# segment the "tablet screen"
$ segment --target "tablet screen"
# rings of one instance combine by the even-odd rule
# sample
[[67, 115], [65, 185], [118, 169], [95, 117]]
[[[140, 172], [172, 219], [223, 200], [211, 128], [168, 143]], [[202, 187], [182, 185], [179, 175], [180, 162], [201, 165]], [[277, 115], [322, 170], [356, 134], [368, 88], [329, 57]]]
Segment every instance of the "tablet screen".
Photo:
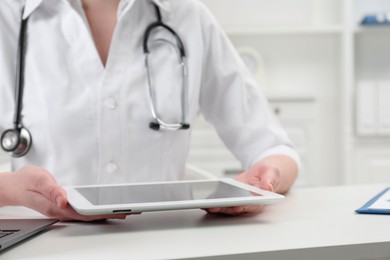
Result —
[[86, 198], [91, 204], [96, 205], [126, 204], [139, 203], [146, 203], [170, 201], [197, 200], [212, 199], [232, 198], [254, 196], [252, 192], [240, 188], [221, 181], [210, 181], [208, 182], [178, 183], [154, 184], [107, 187], [96, 187], [76, 188], [76, 190]]

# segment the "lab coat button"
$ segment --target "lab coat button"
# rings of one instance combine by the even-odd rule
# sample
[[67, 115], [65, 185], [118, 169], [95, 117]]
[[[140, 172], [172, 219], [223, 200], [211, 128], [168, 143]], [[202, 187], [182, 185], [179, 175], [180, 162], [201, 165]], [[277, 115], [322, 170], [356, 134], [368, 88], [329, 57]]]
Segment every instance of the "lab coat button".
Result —
[[117, 103], [114, 98], [110, 97], [111, 98], [106, 98], [104, 102], [104, 104], [106, 107], [106, 108], [114, 110], [115, 108], [116, 110], [117, 104]]
[[110, 162], [112, 163], [107, 164], [106, 168], [107, 172], [112, 173], [116, 172], [118, 168], [118, 166], [114, 163]]

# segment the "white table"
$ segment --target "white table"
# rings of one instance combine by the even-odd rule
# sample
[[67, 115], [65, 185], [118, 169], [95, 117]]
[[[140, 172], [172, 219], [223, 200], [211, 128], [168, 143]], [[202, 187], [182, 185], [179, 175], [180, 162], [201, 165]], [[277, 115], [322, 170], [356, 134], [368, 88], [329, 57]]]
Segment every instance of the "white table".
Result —
[[[286, 200], [281, 203], [267, 207], [262, 214], [254, 216], [228, 217], [209, 215], [200, 210], [194, 210], [154, 213], [146, 213], [136, 216], [130, 216], [126, 221], [110, 221], [98, 223], [59, 223], [54, 225], [52, 229], [11, 249], [0, 255], [0, 259], [125, 259], [165, 259], [200, 258], [205, 257], [213, 259], [278, 259], [317, 259], [390, 259], [390, 215], [358, 215], [353, 212], [370, 198], [384, 189], [387, 185], [373, 186], [358, 186], [297, 189], [288, 194]], [[1, 218], [36, 216], [32, 211], [17, 207], [0, 208]]]

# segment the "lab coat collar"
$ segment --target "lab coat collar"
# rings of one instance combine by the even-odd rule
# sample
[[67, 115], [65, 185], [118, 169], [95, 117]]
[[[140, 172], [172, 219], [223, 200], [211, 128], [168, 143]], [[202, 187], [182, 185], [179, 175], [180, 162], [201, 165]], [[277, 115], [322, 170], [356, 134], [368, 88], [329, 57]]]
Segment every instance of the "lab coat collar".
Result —
[[153, 2], [165, 11], [169, 12], [170, 10], [170, 4], [168, 0], [152, 0], [152, 2]]
[[[120, 0], [120, 3], [118, 13], [118, 19], [121, 19], [123, 15], [129, 11], [132, 7], [136, 1], [136, 0], [124, 0]], [[170, 9], [170, 5], [168, 0], [148, 0], [149, 3], [153, 3], [157, 5], [159, 7], [165, 17], [164, 13], [168, 13]], [[146, 1], [144, 0], [137, 0], [138, 1]]]
[[[150, 0], [157, 5], [162, 9], [163, 9], [163, 10], [168, 12], [170, 9], [170, 4], [168, 0]], [[126, 4], [132, 3], [135, 1], [133, 0], [120, 0], [122, 1]], [[145, 0], [140, 0], [143, 1]]]
[[25, 0], [25, 4], [23, 12], [23, 14], [22, 18], [25, 19], [30, 16], [33, 11], [41, 4], [43, 0]]
[[[171, 11], [170, 10], [170, 5], [169, 0], [152, 0], [150, 1], [154, 3], [158, 6], [163, 10], [167, 12]], [[128, 6], [128, 9], [134, 2], [134, 0], [120, 0], [125, 3], [124, 4]], [[145, 0], [140, 0], [143, 1]]]

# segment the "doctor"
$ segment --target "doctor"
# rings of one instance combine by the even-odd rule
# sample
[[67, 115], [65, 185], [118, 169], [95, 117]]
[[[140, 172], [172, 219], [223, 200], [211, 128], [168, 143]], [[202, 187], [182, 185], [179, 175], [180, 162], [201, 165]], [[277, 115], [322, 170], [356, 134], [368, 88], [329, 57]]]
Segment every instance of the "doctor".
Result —
[[[213, 125], [226, 145], [241, 162], [245, 172], [238, 176], [239, 180], [265, 189], [283, 193], [290, 188], [297, 176], [299, 159], [284, 131], [270, 110], [266, 100], [229, 41], [209, 12], [202, 4], [194, 0], [25, 0], [5, 0], [0, 2], [0, 131], [2, 135], [2, 146], [13, 155], [13, 170], [21, 176], [48, 171], [56, 181], [56, 188], [65, 185], [73, 185], [174, 180], [182, 178], [188, 153], [192, 125], [200, 111]], [[66, 193], [59, 193], [59, 203], [50, 205], [50, 210], [42, 210], [38, 200], [17, 202], [53, 217], [64, 219], [78, 219], [61, 211], [67, 206]], [[237, 214], [260, 211], [260, 207], [235, 207], [208, 210], [213, 213]], [[29, 183], [21, 177], [19, 187], [27, 192]], [[17, 148], [13, 147], [15, 140], [19, 142]]]

